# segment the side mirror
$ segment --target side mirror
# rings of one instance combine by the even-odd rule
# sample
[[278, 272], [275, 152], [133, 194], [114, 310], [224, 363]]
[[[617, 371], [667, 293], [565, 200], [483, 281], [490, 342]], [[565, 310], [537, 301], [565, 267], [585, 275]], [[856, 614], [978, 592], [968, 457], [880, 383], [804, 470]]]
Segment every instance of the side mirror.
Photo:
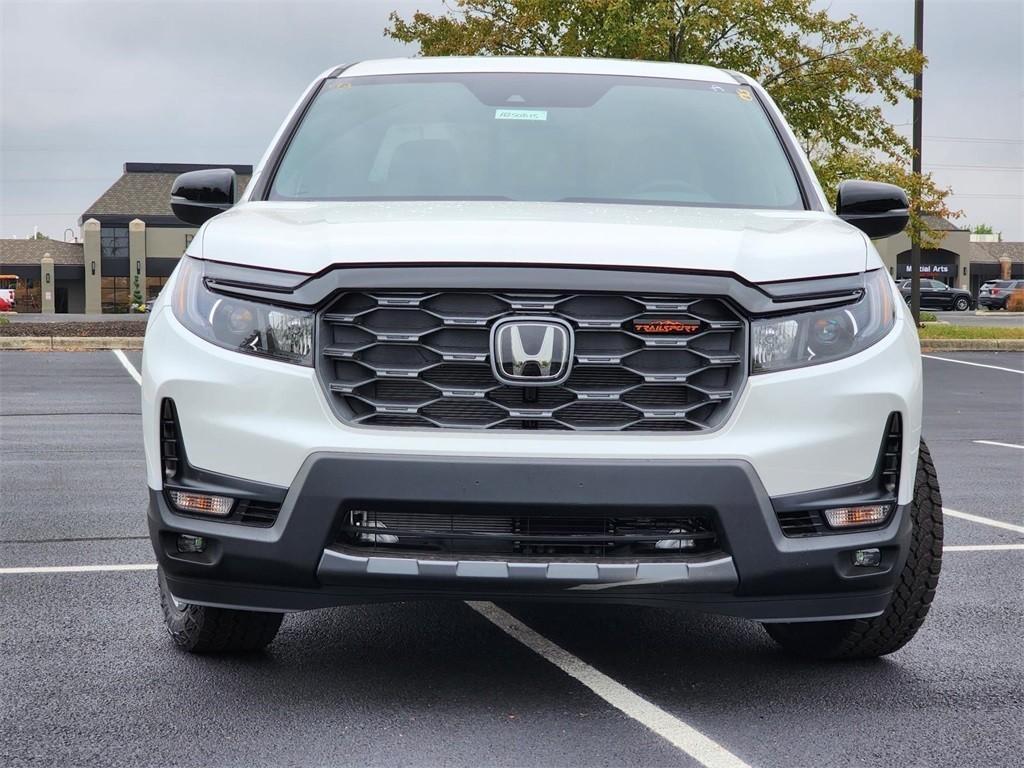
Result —
[[170, 203], [173, 213], [182, 221], [189, 224], [200, 225], [216, 215], [232, 207], [235, 199], [236, 175], [233, 169], [209, 169], [188, 172], [178, 176], [172, 184]]
[[909, 203], [906, 193], [900, 187], [886, 183], [858, 180], [849, 180], [841, 183], [838, 190], [836, 208], [837, 215], [845, 221], [860, 229], [873, 239], [882, 238], [897, 234], [904, 230], [909, 220]]

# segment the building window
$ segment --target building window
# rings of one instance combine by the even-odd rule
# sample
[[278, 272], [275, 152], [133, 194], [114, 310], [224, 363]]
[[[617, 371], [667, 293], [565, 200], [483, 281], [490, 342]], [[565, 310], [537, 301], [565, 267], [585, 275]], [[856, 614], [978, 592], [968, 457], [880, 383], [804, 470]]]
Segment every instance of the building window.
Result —
[[155, 299], [168, 279], [167, 277], [157, 277], [147, 276], [146, 281], [146, 299]]
[[116, 226], [118, 227], [101, 227], [101, 258], [106, 259], [122, 258], [127, 259], [129, 256], [129, 244], [128, 227]]
[[128, 311], [131, 300], [131, 293], [128, 277], [101, 277], [101, 311], [105, 313], [123, 313]]
[[15, 286], [15, 309], [20, 313], [41, 312], [41, 286], [38, 281], [29, 278], [25, 280], [17, 282]]

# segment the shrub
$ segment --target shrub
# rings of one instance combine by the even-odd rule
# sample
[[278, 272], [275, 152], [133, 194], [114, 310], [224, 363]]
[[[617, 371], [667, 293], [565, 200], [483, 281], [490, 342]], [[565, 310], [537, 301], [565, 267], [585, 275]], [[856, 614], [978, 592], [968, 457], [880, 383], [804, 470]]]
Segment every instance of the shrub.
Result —
[[1015, 289], [1008, 299], [1006, 307], [1008, 311], [1024, 312], [1024, 289]]

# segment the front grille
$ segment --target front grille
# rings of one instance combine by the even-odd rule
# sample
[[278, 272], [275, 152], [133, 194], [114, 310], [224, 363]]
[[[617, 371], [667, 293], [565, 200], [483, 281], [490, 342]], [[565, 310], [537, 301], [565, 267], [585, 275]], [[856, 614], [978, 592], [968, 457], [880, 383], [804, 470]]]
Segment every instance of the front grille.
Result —
[[[366, 426], [475, 429], [653, 431], [690, 432], [710, 429], [723, 421], [745, 378], [745, 323], [723, 300], [709, 297], [449, 291], [396, 292], [382, 291], [343, 292], [321, 316], [317, 369], [339, 418]], [[510, 386], [497, 381], [491, 368], [490, 329], [499, 320], [517, 315], [566, 320], [574, 329], [575, 349], [572, 373], [563, 384], [552, 386]]]
[[501, 555], [515, 557], [594, 557], [601, 558], [669, 556], [704, 554], [718, 549], [717, 536], [710, 521], [702, 516], [638, 517], [600, 515], [562, 516], [539, 514], [471, 514], [408, 510], [348, 510], [341, 528], [340, 544], [350, 547], [388, 553], [429, 553], [449, 555]]

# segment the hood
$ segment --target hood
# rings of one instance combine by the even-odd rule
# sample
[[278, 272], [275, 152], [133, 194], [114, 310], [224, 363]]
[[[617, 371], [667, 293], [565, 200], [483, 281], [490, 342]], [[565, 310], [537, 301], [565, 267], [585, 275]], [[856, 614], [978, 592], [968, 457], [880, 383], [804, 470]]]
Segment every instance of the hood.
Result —
[[200, 258], [257, 267], [313, 274], [335, 265], [420, 263], [602, 266], [731, 272], [753, 283], [863, 272], [869, 253], [864, 235], [829, 213], [805, 211], [752, 210], [686, 207], [526, 202], [441, 202], [423, 201], [278, 203], [273, 201], [243, 203], [206, 223], [201, 241]]

